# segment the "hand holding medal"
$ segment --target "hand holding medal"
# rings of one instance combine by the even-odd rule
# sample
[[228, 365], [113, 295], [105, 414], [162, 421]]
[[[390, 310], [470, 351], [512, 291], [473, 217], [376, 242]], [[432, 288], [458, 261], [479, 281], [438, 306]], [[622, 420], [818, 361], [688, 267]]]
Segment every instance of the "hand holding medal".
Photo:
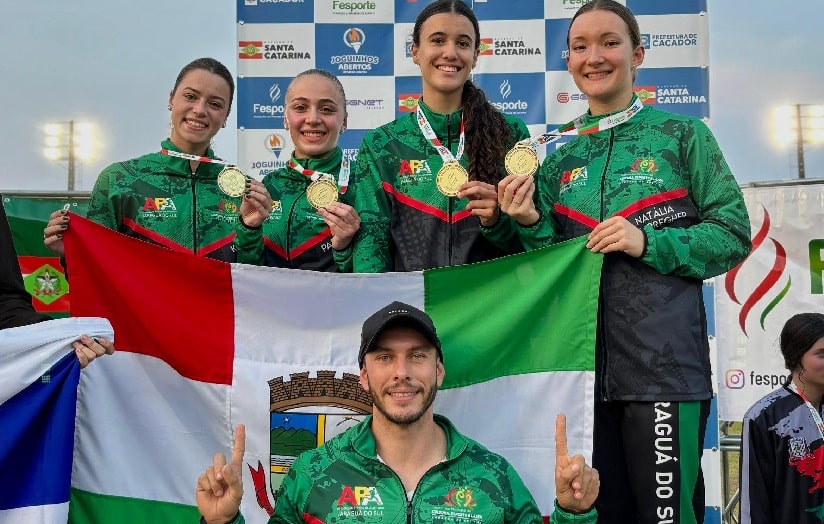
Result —
[[532, 176], [537, 170], [539, 166], [538, 156], [535, 148], [530, 145], [518, 143], [506, 154], [504, 162], [505, 168], [508, 174], [518, 176]]
[[537, 170], [539, 166], [539, 160], [536, 150], [537, 146], [547, 144], [558, 140], [563, 136], [574, 136], [588, 134], [609, 129], [629, 120], [643, 108], [643, 104], [637, 97], [634, 103], [623, 111], [603, 118], [589, 125], [584, 125], [586, 115], [582, 115], [556, 129], [533, 138], [529, 138], [519, 142], [506, 154], [504, 163], [507, 174], [515, 176], [532, 176]]
[[315, 209], [324, 208], [338, 200], [338, 188], [333, 178], [324, 176], [312, 181], [307, 188], [306, 193], [306, 197], [308, 201]]
[[[291, 159], [288, 164], [290, 168], [310, 178], [311, 182], [306, 190], [306, 197], [308, 202], [316, 209], [325, 208], [334, 202], [338, 201], [338, 186], [333, 176], [329, 174], [318, 171], [305, 168], [297, 163], [295, 159]], [[349, 179], [349, 161], [344, 161], [341, 165], [339, 176], [342, 182]]]
[[233, 198], [237, 198], [241, 196], [246, 192], [248, 185], [247, 177], [235, 166], [228, 165], [218, 174], [217, 181], [219, 189], [226, 195]]

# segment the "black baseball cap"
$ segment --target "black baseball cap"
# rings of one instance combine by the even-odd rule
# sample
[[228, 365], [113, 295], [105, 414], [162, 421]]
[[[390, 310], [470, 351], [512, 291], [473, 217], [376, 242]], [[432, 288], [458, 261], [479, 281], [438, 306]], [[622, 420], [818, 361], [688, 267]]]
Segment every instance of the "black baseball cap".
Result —
[[405, 326], [413, 328], [420, 332], [435, 347], [438, 357], [443, 361], [443, 357], [440, 340], [437, 335], [433, 321], [426, 313], [406, 303], [395, 301], [379, 310], [366, 319], [362, 327], [361, 342], [358, 358], [360, 369], [364, 366], [365, 354], [374, 349], [374, 343], [383, 331], [390, 327]]

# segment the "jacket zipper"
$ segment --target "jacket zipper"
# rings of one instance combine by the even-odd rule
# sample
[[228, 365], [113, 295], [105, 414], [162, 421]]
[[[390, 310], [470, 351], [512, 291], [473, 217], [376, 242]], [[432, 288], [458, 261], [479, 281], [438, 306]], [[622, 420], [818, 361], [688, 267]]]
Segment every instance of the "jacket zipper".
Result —
[[191, 172], [192, 205], [192, 212], [193, 220], [192, 224], [193, 244], [192, 251], [193, 249], [193, 254], [197, 255], [198, 245], [199, 241], [197, 232], [198, 214], [197, 210], [196, 181], [196, 172], [199, 167]]
[[[602, 400], [609, 401], [606, 362], [607, 343], [605, 335], [605, 321], [603, 311], [601, 304], [603, 294], [599, 292], [598, 319], [598, 333], [602, 349], [600, 361], [601, 373]], [[614, 129], [610, 129], [609, 144], [605, 163], [600, 181], [600, 212], [599, 223], [605, 221], [605, 201], [604, 197], [605, 187], [605, 180], [608, 173], [614, 141]]]
[[[447, 244], [448, 266], [453, 266], [453, 244], [452, 240], [453, 230], [452, 217], [453, 209], [452, 211], [453, 197], [448, 197], [447, 206], [447, 220], [448, 218], [447, 227], [448, 233]], [[447, 143], [446, 147], [451, 151], [451, 114], [446, 114], [447, 133], [446, 135]]]
[[[290, 207], [287, 220], [286, 235], [286, 257], [289, 268], [293, 268], [293, 262], [291, 254], [291, 225], [293, 217], [294, 210], [298, 199], [294, 199]], [[306, 186], [303, 191], [302, 196], [304, 196], [306, 192]]]

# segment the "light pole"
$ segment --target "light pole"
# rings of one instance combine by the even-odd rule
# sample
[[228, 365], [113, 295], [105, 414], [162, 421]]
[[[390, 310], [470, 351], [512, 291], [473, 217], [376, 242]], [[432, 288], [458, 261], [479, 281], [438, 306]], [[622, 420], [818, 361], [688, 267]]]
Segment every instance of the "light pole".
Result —
[[775, 107], [774, 114], [775, 123], [774, 128], [778, 142], [786, 145], [795, 140], [796, 149], [798, 176], [799, 180], [806, 178], [806, 170], [804, 154], [805, 144], [815, 145], [824, 143], [824, 104], [794, 104], [792, 105]]
[[69, 121], [49, 123], [44, 126], [45, 140], [44, 154], [49, 160], [58, 161], [66, 161], [68, 168], [68, 190], [72, 192], [75, 188], [76, 161], [89, 161], [93, 156], [96, 143], [94, 135], [95, 127], [93, 123]]

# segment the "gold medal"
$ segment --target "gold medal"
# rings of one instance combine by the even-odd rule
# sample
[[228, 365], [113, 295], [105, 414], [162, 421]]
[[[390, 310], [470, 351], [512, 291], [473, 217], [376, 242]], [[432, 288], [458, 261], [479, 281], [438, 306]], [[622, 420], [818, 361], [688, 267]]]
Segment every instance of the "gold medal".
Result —
[[333, 179], [326, 177], [322, 177], [309, 185], [306, 191], [306, 196], [309, 203], [316, 209], [323, 208], [338, 200], [338, 189], [336, 184]]
[[469, 177], [466, 169], [457, 162], [453, 161], [444, 164], [439, 170], [436, 176], [436, 185], [439, 191], [446, 196], [453, 197], [457, 196], [458, 191], [461, 186], [469, 181]]
[[511, 175], [522, 176], [531, 176], [537, 171], [539, 164], [537, 153], [533, 148], [527, 145], [517, 144], [506, 154], [504, 163], [506, 171]]
[[227, 166], [218, 174], [217, 181], [219, 189], [228, 196], [234, 198], [242, 196], [246, 189], [246, 177], [236, 166]]

